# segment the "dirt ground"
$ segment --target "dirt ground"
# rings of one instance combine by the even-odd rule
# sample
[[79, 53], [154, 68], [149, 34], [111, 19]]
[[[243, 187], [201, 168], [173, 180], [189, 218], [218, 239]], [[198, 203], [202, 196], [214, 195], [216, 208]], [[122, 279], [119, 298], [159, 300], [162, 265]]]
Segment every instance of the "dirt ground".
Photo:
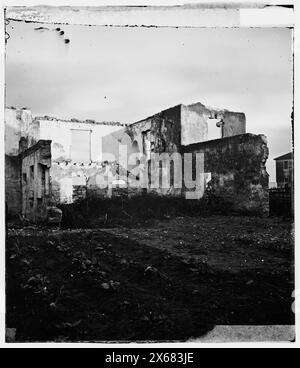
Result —
[[87, 230], [48, 230], [34, 227], [18, 228], [9, 227], [7, 245], [7, 327], [17, 329], [16, 341], [172, 341], [184, 341], [202, 336], [216, 325], [255, 325], [294, 324], [294, 316], [291, 308], [294, 287], [292, 225], [278, 218], [232, 217], [224, 216], [190, 217], [185, 216], [156, 222], [149, 225]]

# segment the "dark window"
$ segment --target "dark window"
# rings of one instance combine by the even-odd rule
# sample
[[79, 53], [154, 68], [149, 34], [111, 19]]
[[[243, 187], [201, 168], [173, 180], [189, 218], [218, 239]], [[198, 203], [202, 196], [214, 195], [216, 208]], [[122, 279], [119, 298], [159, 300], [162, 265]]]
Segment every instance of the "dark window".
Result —
[[139, 146], [137, 141], [134, 141], [132, 145], [133, 154], [134, 153], [139, 153]]
[[23, 173], [23, 181], [26, 182], [27, 182], [27, 174], [25, 173]]
[[49, 192], [50, 188], [49, 187], [50, 183], [49, 170], [47, 166], [40, 164], [41, 182], [41, 189], [42, 191], [41, 196], [46, 195], [46, 196], [50, 194]]
[[147, 162], [148, 166], [148, 185], [151, 186], [152, 182], [152, 161], [150, 160]]
[[46, 167], [43, 165], [41, 165], [42, 180], [42, 184], [43, 188], [45, 188], [46, 178]]
[[284, 169], [288, 169], [289, 167], [289, 163], [290, 162], [286, 161], [284, 163]]
[[34, 177], [34, 166], [30, 166], [30, 177], [33, 181]]
[[72, 140], [71, 153], [71, 157], [74, 162], [82, 163], [86, 163], [91, 161], [91, 131], [83, 130], [72, 130]]
[[175, 183], [175, 176], [174, 178], [175, 172], [175, 164], [173, 160], [171, 160], [170, 169], [170, 186], [173, 187], [174, 187]]

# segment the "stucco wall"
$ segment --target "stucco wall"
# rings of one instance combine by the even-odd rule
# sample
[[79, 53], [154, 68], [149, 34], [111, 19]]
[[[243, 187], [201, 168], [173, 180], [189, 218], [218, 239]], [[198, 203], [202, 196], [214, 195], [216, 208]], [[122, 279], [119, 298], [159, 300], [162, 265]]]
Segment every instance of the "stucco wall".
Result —
[[132, 146], [133, 142], [131, 137], [127, 133], [127, 129], [123, 128], [101, 138], [102, 160], [110, 162], [115, 161], [119, 161], [120, 153], [120, 146], [125, 146], [127, 151], [127, 157], [133, 152]]
[[124, 168], [125, 166], [121, 156], [122, 148], [126, 147], [124, 159], [129, 161], [127, 167], [129, 171], [134, 173], [138, 160], [134, 159], [131, 163], [129, 159], [133, 153], [137, 153], [144, 154], [147, 160], [150, 160], [151, 153], [162, 153], [167, 152], [171, 153], [180, 152], [181, 148], [181, 104], [146, 119], [135, 123], [127, 127], [102, 138], [102, 149], [107, 161], [111, 162], [115, 160], [119, 162]]
[[223, 120], [224, 122], [222, 130], [222, 137], [225, 138], [233, 136], [245, 134], [246, 132], [246, 117], [244, 113], [238, 113], [226, 111], [224, 114]]
[[73, 202], [73, 191], [75, 186], [87, 186], [87, 182], [90, 177], [96, 175], [98, 171], [102, 170], [102, 165], [95, 164], [88, 164], [80, 165], [69, 163], [64, 162], [62, 163], [53, 163], [50, 171], [51, 183], [51, 188], [52, 202], [56, 204], [65, 203], [69, 204]]
[[262, 135], [243, 134], [243, 135], [192, 145], [185, 147], [185, 152], [190, 153], [204, 153], [204, 169], [205, 173], [211, 173], [211, 181], [210, 186], [211, 194], [217, 198], [224, 200], [228, 205], [232, 205], [233, 210], [258, 214], [268, 214], [269, 210], [269, 198], [268, 187], [269, 177], [266, 168], [266, 164], [269, 153], [266, 137]]
[[[209, 124], [216, 124], [220, 122], [219, 128], [216, 129], [218, 139], [222, 136], [235, 136], [239, 134], [245, 134], [246, 130], [246, 120], [244, 114], [209, 108], [200, 103], [189, 105], [190, 106], [180, 105], [176, 106], [146, 119], [133, 124], [124, 129], [104, 137], [102, 147], [106, 153], [111, 152], [113, 157], [119, 160], [120, 158], [119, 154], [121, 145], [127, 145], [127, 157], [137, 151], [144, 154], [150, 160], [150, 154], [160, 154], [165, 152], [169, 154], [186, 152], [185, 147], [194, 144], [204, 143], [208, 141], [208, 130]], [[167, 189], [149, 187], [148, 191], [163, 195], [172, 195], [177, 196], [182, 195], [182, 191], [174, 188], [173, 186]], [[163, 171], [157, 168], [154, 172], [150, 181], [162, 180]], [[128, 169], [132, 172], [134, 165], [128, 165]]]
[[[95, 163], [89, 164], [53, 163], [50, 171], [51, 183], [51, 199], [52, 203], [57, 205], [62, 203], [69, 204], [74, 203], [77, 199], [82, 199], [86, 196], [93, 198], [111, 197], [115, 192], [117, 195], [117, 188], [119, 185], [122, 189], [122, 183], [130, 186], [130, 183], [133, 178], [115, 162], [108, 164], [101, 164]], [[82, 193], [81, 198], [77, 193]]]
[[5, 108], [5, 195], [8, 208], [8, 214], [12, 216], [20, 215], [22, 210], [21, 197], [22, 199], [21, 190], [21, 160], [19, 155], [20, 151], [20, 142], [21, 138], [26, 138], [27, 143], [32, 140], [30, 129], [32, 121], [31, 111], [27, 109]]
[[[91, 162], [102, 162], [102, 137], [116, 131], [120, 130], [121, 126], [120, 124], [108, 124], [68, 121], [53, 119], [36, 118], [34, 124], [39, 128], [35, 128], [40, 132], [38, 138], [41, 140], [52, 140], [52, 154], [54, 162], [63, 162], [65, 161], [72, 162], [71, 150], [72, 148], [72, 130], [82, 130], [91, 132]], [[80, 160], [76, 160], [81, 164]]]
[[[252, 163], [259, 159], [261, 151], [255, 152], [259, 144], [251, 135], [243, 135], [233, 139], [238, 134], [244, 134], [246, 130], [246, 120], [244, 114], [209, 108], [200, 103], [187, 106], [178, 105], [126, 127], [119, 123], [97, 123], [93, 121], [64, 120], [48, 117], [32, 119], [30, 110], [6, 109], [6, 150], [9, 155], [19, 155], [19, 138], [25, 138], [23, 142], [26, 152], [23, 161], [21, 178], [20, 163], [7, 161], [7, 190], [15, 193], [11, 211], [17, 213], [21, 195], [18, 190], [25, 175], [30, 177], [29, 167], [34, 167], [34, 180], [28, 182], [23, 185], [23, 213], [34, 221], [34, 211], [39, 218], [44, 216], [45, 201], [50, 198], [41, 196], [40, 186], [41, 162], [43, 154], [47, 156], [47, 162], [52, 203], [72, 203], [77, 199], [90, 195], [111, 197], [115, 192], [111, 186], [112, 182], [129, 184], [128, 195], [142, 194], [145, 190], [135, 188], [136, 182], [138, 161], [127, 166], [122, 159], [127, 159], [134, 153], [143, 153], [150, 166], [151, 154], [195, 152], [199, 151], [205, 153], [208, 178], [212, 172], [215, 193], [224, 197], [233, 196], [240, 199], [244, 208], [246, 195], [250, 196], [247, 206], [250, 210], [258, 206], [258, 197], [263, 199], [265, 181], [260, 178], [257, 185], [257, 167], [254, 171]], [[152, 176], [145, 174], [149, 180], [148, 191], [163, 195], [179, 196], [185, 193], [173, 185], [169, 188], [151, 188], [151, 182], [161, 181], [166, 171], [158, 167]], [[78, 145], [82, 145], [80, 131], [88, 141], [89, 153], [88, 158], [80, 158], [81, 150], [72, 141], [73, 131], [76, 131]], [[222, 136], [231, 138], [207, 142], [210, 122], [216, 125], [217, 121]], [[240, 176], [246, 169], [240, 151], [248, 157], [249, 177], [244, 189]], [[111, 182], [107, 187], [103, 187], [109, 174]], [[237, 165], [241, 164], [239, 170], [230, 167], [230, 165]], [[261, 167], [260, 175], [264, 176], [265, 168]], [[120, 154], [126, 146], [125, 155], [121, 158]], [[48, 141], [45, 146], [37, 142]], [[74, 150], [78, 153], [74, 156]]]
[[26, 109], [6, 108], [5, 111], [5, 155], [16, 156], [19, 154], [19, 142], [22, 137], [26, 138], [31, 139], [31, 130], [30, 132], [32, 121], [32, 115], [30, 110]]
[[[200, 103], [196, 103], [188, 106], [182, 105], [181, 130], [182, 131], [181, 142], [183, 146], [204, 142], [213, 139], [225, 138], [238, 135], [246, 134], [246, 118], [244, 113], [233, 112], [225, 110], [211, 108], [207, 107]], [[215, 137], [209, 137], [209, 129], [212, 124], [216, 124], [219, 119], [220, 125], [220, 132], [216, 133]], [[219, 130], [215, 127], [214, 131], [216, 132]]]
[[132, 140], [130, 142], [129, 153], [136, 151], [131, 145], [136, 142], [139, 152], [145, 154], [146, 152], [145, 140], [149, 139], [151, 146], [151, 151], [154, 153], [170, 152], [171, 153], [180, 151], [181, 145], [181, 104], [172, 108], [163, 111], [153, 116], [130, 125], [124, 130], [125, 134]]
[[201, 103], [189, 106], [182, 105], [182, 109], [181, 126], [182, 135], [181, 136], [181, 145], [187, 145], [207, 141], [208, 133], [208, 120], [211, 114], [209, 110], [203, 105]]

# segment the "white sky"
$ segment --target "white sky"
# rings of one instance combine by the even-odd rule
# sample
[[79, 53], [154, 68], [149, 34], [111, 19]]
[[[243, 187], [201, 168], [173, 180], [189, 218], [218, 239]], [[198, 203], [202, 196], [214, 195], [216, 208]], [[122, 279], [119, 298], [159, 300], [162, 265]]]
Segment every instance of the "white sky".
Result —
[[[201, 102], [207, 105], [246, 113], [248, 133], [264, 134], [268, 137], [270, 152], [268, 171], [271, 176], [270, 180], [275, 182], [275, 167], [274, 158], [291, 150], [292, 72], [292, 31], [288, 29], [271, 28], [267, 29], [233, 29], [111, 28], [79, 26], [60, 26], [65, 32], [65, 36], [59, 36], [52, 25], [42, 25], [50, 31], [34, 31], [40, 25], [25, 23], [11, 22], [7, 29], [11, 37], [7, 43], [6, 64], [6, 106], [29, 107], [35, 115], [48, 115], [63, 118], [94, 119], [98, 121], [110, 120], [131, 123], [181, 103], [187, 104]], [[72, 40], [67, 46], [64, 42], [64, 37]]]

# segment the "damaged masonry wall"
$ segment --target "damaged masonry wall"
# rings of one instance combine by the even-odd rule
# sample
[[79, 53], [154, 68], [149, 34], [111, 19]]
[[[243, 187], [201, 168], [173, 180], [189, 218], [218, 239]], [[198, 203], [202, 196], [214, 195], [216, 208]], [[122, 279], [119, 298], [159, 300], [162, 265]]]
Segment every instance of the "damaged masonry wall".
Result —
[[204, 169], [205, 173], [211, 173], [211, 181], [208, 188], [209, 194], [212, 198], [221, 199], [235, 211], [258, 214], [269, 214], [269, 195], [268, 190], [269, 176], [266, 170], [266, 164], [269, 154], [266, 137], [262, 135], [244, 134], [245, 135], [236, 136], [214, 141], [205, 142], [184, 147], [186, 153], [204, 153]]
[[[101, 140], [102, 136], [121, 129], [124, 125], [117, 122], [103, 122], [99, 123], [92, 120], [81, 121], [76, 119], [67, 120], [52, 118], [47, 116], [40, 118], [33, 118], [30, 110], [26, 108], [19, 109], [13, 107], [5, 108], [5, 171], [6, 193], [6, 201], [8, 208], [8, 215], [15, 216], [21, 215], [24, 208], [22, 198], [22, 159], [20, 154], [36, 144], [42, 140], [51, 140], [51, 152], [52, 156], [51, 165], [58, 163], [75, 163], [79, 165], [94, 162], [102, 162], [102, 153]], [[81, 147], [80, 142], [83, 135], [87, 136], [88, 147]]]
[[47, 220], [48, 213], [47, 209], [50, 204], [50, 168], [52, 163], [51, 160], [51, 141], [39, 141], [37, 144], [28, 149], [21, 155], [22, 159], [22, 214], [28, 219], [33, 222], [42, 222]]
[[[246, 134], [246, 118], [244, 113], [238, 113], [225, 110], [209, 108], [200, 103], [188, 106], [180, 105], [164, 111], [149, 118], [129, 126], [115, 140], [115, 148], [111, 143], [115, 137], [103, 137], [103, 146], [108, 150], [113, 146], [112, 153], [117, 156], [118, 143], [129, 142], [128, 149], [128, 155], [134, 152], [144, 153], [149, 161], [152, 154], [167, 152], [171, 154], [175, 152], [183, 153], [204, 153], [205, 187], [204, 195], [213, 195], [215, 199], [219, 198], [231, 206], [232, 210], [250, 213], [267, 214], [269, 210], [269, 200], [268, 187], [269, 177], [266, 170], [266, 162], [268, 158], [268, 150], [266, 137], [259, 135]], [[172, 186], [169, 190], [155, 189], [156, 193], [162, 195], [184, 195], [189, 194], [187, 189], [175, 190]], [[191, 197], [200, 199], [203, 195], [203, 191], [200, 197], [196, 195]], [[123, 136], [127, 136], [126, 141]], [[152, 191], [149, 187], [148, 192]]]
[[112, 153], [113, 157], [119, 158], [119, 150], [120, 144], [127, 145], [128, 157], [133, 153], [138, 152], [145, 154], [150, 159], [149, 154], [166, 152], [170, 153], [181, 152], [181, 147], [186, 145], [234, 136], [241, 135], [246, 133], [246, 118], [244, 113], [238, 113], [225, 110], [209, 108], [200, 103], [187, 106], [185, 105], [179, 105], [161, 112], [146, 119], [130, 125], [123, 129], [106, 136], [102, 137], [102, 149], [108, 156]]
[[6, 108], [5, 111], [5, 189], [5, 199], [8, 209], [8, 214], [12, 216], [21, 215], [22, 209], [21, 168], [21, 161], [19, 156], [20, 150], [20, 142], [21, 138], [30, 136], [30, 132], [32, 121], [31, 111], [25, 108], [21, 109], [11, 108]]
[[[36, 140], [52, 140], [52, 150], [53, 162], [61, 163], [62, 162], [74, 162], [79, 163], [102, 162], [103, 160], [102, 153], [101, 138], [106, 135], [111, 134], [112, 132], [120, 130], [124, 125], [117, 122], [98, 122], [91, 120], [82, 121], [75, 119], [69, 120], [65, 120], [48, 117], [43, 117], [39, 118], [35, 118], [33, 122], [34, 129], [37, 133], [36, 136]], [[80, 140], [81, 136], [84, 143], [88, 147], [82, 147]]]
[[[34, 166], [34, 174], [45, 179], [43, 165], [47, 167], [45, 174], [49, 175], [51, 204], [71, 203], [86, 197], [110, 197], [119, 191], [108, 187], [102, 187], [109, 175], [112, 184], [121, 188], [128, 186], [126, 192], [129, 196], [146, 192], [131, 185], [138, 180], [135, 171], [138, 162], [129, 162], [128, 171], [121, 166], [122, 159], [128, 159], [132, 153], [141, 153], [146, 157], [150, 166], [152, 154], [172, 153], [205, 153], [205, 175], [208, 182], [212, 178], [210, 185], [215, 195], [231, 201], [235, 209], [266, 214], [268, 207], [268, 176], [265, 169], [265, 163], [268, 157], [266, 141], [260, 136], [246, 135], [246, 119], [244, 114], [218, 109], [209, 108], [200, 103], [187, 106], [178, 105], [139, 122], [126, 126], [119, 123], [98, 123], [94, 121], [63, 120], [47, 117], [32, 119], [30, 113], [18, 122], [18, 116], [23, 116], [24, 112], [7, 112], [7, 126], [15, 129], [7, 129], [9, 153], [17, 154], [16, 140], [22, 138], [19, 147], [25, 150], [42, 141], [52, 141], [50, 148], [51, 159], [46, 165], [39, 162], [40, 158], [32, 152], [23, 163], [26, 167], [24, 174], [29, 175], [28, 168]], [[41, 202], [43, 195], [48, 196], [48, 176], [45, 185], [46, 191], [40, 190], [41, 186], [37, 185], [38, 196], [29, 195], [28, 183], [23, 182], [24, 176], [21, 181], [21, 185], [26, 188], [26, 193], [22, 193], [24, 198], [22, 211], [32, 217], [32, 210], [37, 210], [38, 216], [43, 216], [44, 203]], [[186, 196], [186, 189], [175, 189], [171, 186], [167, 189], [158, 188], [153, 190], [159, 195]], [[120, 157], [120, 146], [126, 147], [126, 157]], [[150, 178], [147, 192], [152, 192]]]
[[211, 108], [207, 107], [200, 103], [197, 103], [189, 106], [181, 105], [181, 142], [183, 146], [196, 143], [239, 135], [246, 134], [246, 118], [244, 113], [230, 112], [232, 111]]

